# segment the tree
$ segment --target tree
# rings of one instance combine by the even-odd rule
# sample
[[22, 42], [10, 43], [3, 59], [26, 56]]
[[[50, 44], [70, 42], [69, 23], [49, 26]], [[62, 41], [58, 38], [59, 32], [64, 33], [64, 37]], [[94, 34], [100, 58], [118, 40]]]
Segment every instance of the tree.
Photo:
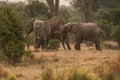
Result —
[[19, 14], [18, 16], [11, 8], [6, 7], [2, 7], [1, 9], [0, 7], [0, 26], [1, 24], [0, 29], [0, 51], [7, 56], [9, 62], [14, 63], [20, 62], [22, 57], [23, 56], [25, 51], [24, 50], [25, 47], [24, 46], [23, 30], [23, 25], [21, 24], [23, 24], [21, 19], [19, 18]]
[[72, 15], [70, 13], [68, 8], [64, 6], [61, 6], [59, 12], [59, 16], [66, 22], [68, 22], [71, 17], [72, 19]]
[[25, 10], [28, 15], [30, 18], [41, 17], [48, 17], [49, 16], [48, 12], [48, 8], [46, 4], [37, 0], [36, 1], [32, 1], [30, 4], [26, 5]]
[[92, 0], [73, 0], [72, 5], [78, 10], [84, 13], [86, 23], [87, 22], [93, 21], [92, 20], [92, 6], [91, 8], [92, 4]]
[[46, 0], [47, 3], [49, 7], [50, 11], [50, 15], [51, 17], [58, 16], [59, 4], [59, 0]]

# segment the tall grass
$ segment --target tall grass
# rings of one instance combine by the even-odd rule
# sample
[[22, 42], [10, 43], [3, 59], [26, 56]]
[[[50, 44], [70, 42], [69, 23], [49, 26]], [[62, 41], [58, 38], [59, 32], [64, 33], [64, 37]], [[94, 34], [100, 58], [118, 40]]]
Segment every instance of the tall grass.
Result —
[[91, 77], [88, 75], [89, 74], [83, 71], [80, 71], [76, 69], [73, 69], [73, 70], [69, 72], [68, 79], [69, 80], [91, 80]]
[[120, 53], [118, 56], [118, 60], [116, 61], [109, 62], [103, 66], [99, 69], [99, 77], [103, 80], [120, 80]]
[[42, 76], [42, 80], [92, 80], [91, 76], [87, 75], [89, 74], [83, 71], [81, 73], [78, 69], [74, 69], [69, 72], [68, 73], [68, 74], [63, 73], [65, 74], [60, 74], [58, 71], [55, 75], [54, 72], [49, 68], [47, 68], [44, 72], [43, 70]]

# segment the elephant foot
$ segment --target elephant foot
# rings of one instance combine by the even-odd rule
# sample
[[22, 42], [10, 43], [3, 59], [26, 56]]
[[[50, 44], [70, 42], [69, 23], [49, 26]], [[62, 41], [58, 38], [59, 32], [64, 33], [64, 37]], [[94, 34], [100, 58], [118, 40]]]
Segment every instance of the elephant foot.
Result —
[[99, 48], [95, 50], [102, 51], [102, 50], [103, 49]]
[[80, 46], [76, 44], [75, 47], [76, 50], [81, 50]]
[[71, 47], [68, 47], [68, 50], [71, 50]]

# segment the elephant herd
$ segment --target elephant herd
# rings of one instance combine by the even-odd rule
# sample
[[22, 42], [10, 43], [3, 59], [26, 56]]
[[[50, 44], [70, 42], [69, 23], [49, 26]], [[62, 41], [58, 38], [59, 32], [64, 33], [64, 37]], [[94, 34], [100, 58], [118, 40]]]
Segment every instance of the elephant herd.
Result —
[[80, 44], [84, 41], [89, 41], [95, 44], [96, 50], [101, 50], [100, 42], [100, 38], [101, 36], [102, 30], [97, 24], [92, 22], [88, 23], [76, 22], [69, 22], [65, 24], [64, 21], [57, 17], [55, 17], [49, 20], [35, 19], [32, 20], [32, 26], [26, 34], [25, 37], [27, 37], [33, 30], [34, 32], [35, 39], [34, 46], [35, 48], [39, 48], [41, 47], [42, 49], [42, 46], [47, 45], [49, 40], [54, 39], [59, 39], [62, 44], [63, 48], [66, 49], [66, 45], [68, 50], [71, 50], [70, 42], [69, 39], [69, 35], [67, 34], [71, 33], [69, 34], [74, 34], [75, 36], [75, 48], [76, 50], [80, 50], [81, 48], [80, 49]]

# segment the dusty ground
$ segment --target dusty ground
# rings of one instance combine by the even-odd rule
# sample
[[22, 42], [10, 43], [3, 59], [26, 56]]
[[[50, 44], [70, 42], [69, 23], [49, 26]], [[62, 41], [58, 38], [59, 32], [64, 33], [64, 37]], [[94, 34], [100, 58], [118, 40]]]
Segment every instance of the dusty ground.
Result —
[[[21, 80], [40, 80], [40, 76], [42, 72], [45, 68], [45, 67], [49, 67], [50, 68], [54, 71], [56, 71], [60, 73], [65, 73], [73, 68], [84, 69], [90, 71], [92, 73], [94, 73], [94, 70], [105, 63], [110, 62], [108, 61], [113, 61], [117, 60], [118, 55], [120, 52], [120, 50], [112, 50], [104, 49], [101, 51], [97, 51], [93, 48], [95, 47], [91, 47], [87, 48], [84, 44], [81, 48], [81, 51], [72, 50], [70, 51], [66, 50], [66, 52], [64, 49], [60, 48], [60, 50], [56, 51], [51, 51], [47, 52], [39, 50], [41, 51], [37, 52], [32, 52], [36, 55], [35, 56], [34, 60], [25, 62], [21, 62], [23, 63], [16, 65], [18, 66], [5, 66], [5, 68], [9, 73], [13, 73], [13, 74], [17, 75], [18, 78], [16, 79]], [[32, 50], [33, 50], [32, 46], [31, 49]]]

